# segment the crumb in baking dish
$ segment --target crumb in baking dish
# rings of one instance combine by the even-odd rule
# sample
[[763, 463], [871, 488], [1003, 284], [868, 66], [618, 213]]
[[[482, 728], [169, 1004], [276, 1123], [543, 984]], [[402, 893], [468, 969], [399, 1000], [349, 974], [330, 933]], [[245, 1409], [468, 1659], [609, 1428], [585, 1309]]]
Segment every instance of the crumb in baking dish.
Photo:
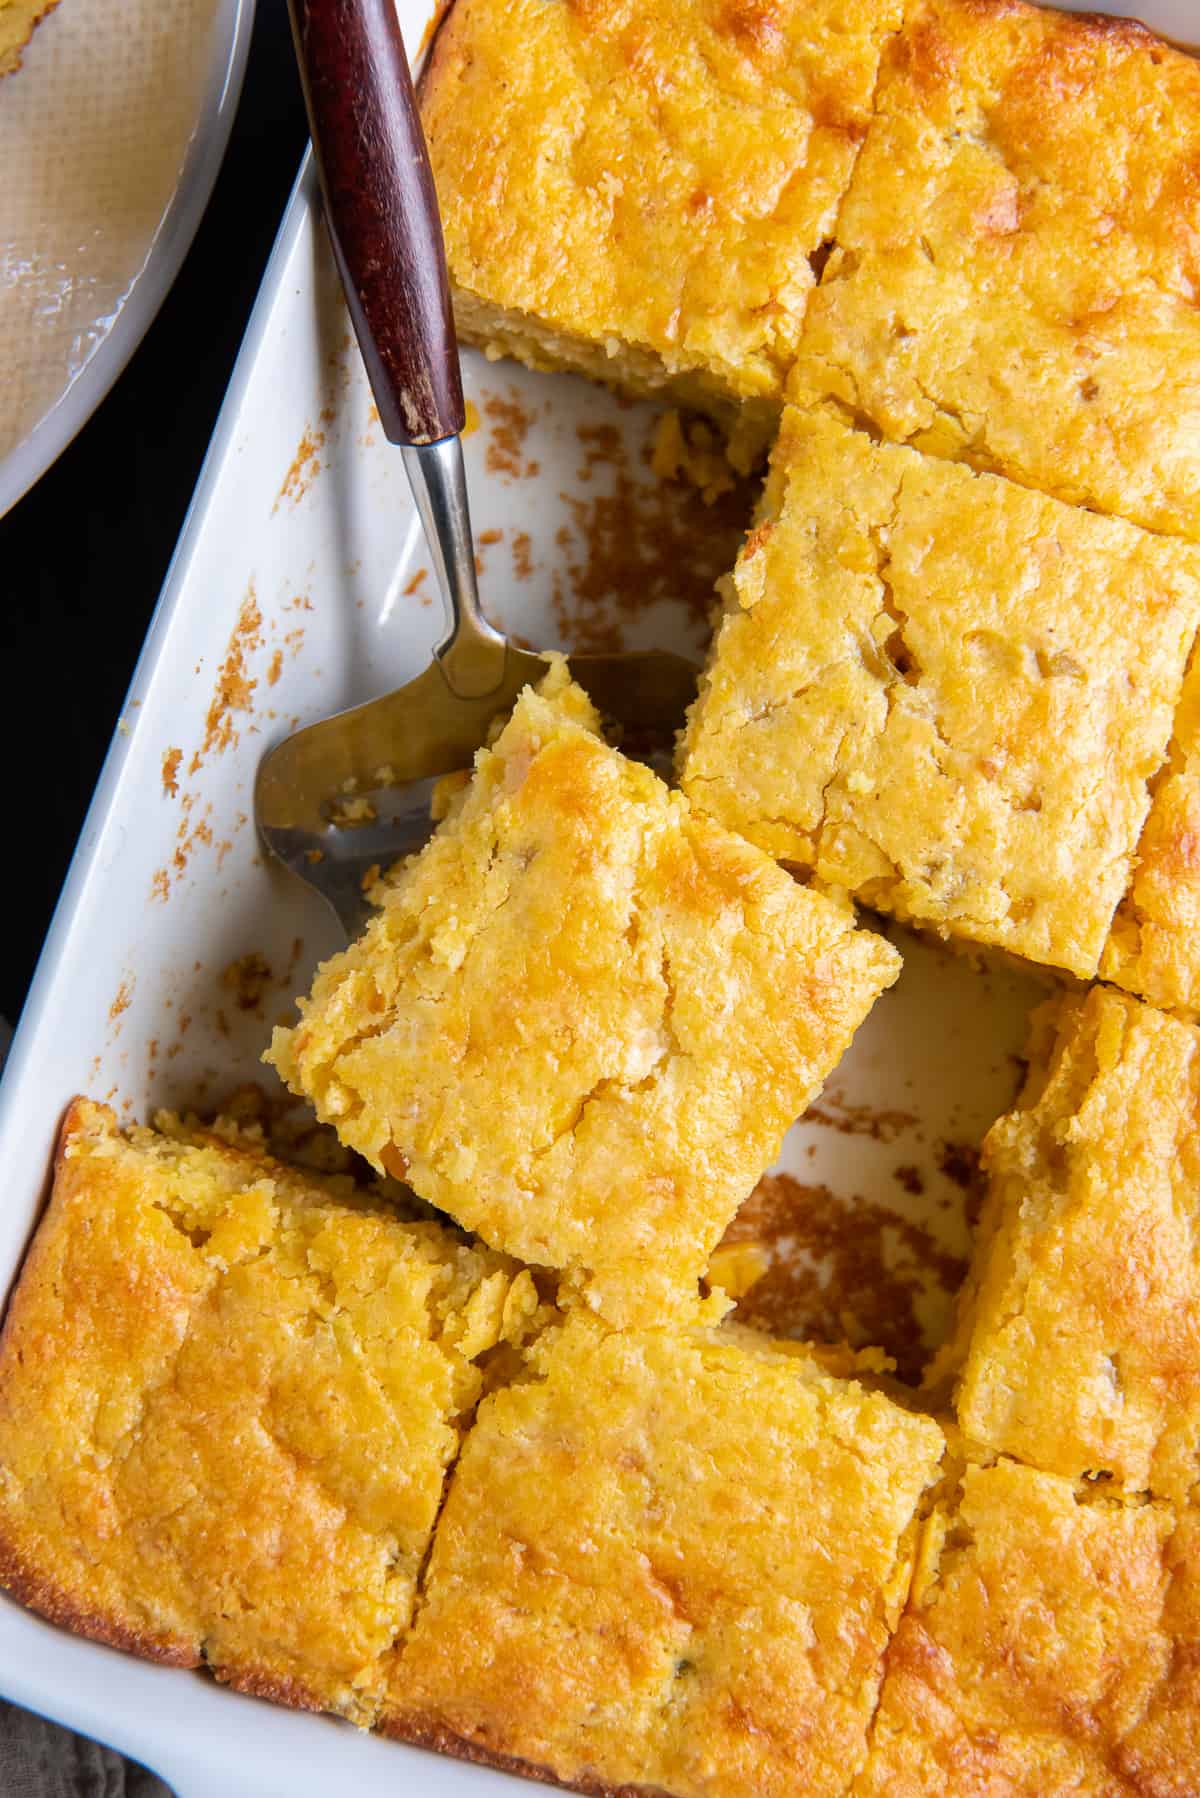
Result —
[[0, 78], [21, 68], [24, 49], [28, 44], [36, 27], [58, 4], [58, 0], [0, 0]]
[[607, 1333], [578, 1312], [563, 1331], [543, 1338], [534, 1353], [539, 1375], [484, 1401], [450, 1485], [415, 1626], [395, 1667], [381, 1727], [402, 1737], [599, 1791], [637, 1786], [689, 1798], [768, 1798], [789, 1793], [834, 1798], [861, 1764], [886, 1641], [906, 1596], [919, 1499], [936, 1474], [944, 1443], [940, 1427], [854, 1380], [832, 1377], [800, 1351], [789, 1355], [748, 1331]]
[[884, 436], [1002, 473], [1045, 492], [1167, 532], [1200, 540], [1200, 182], [1200, 64], [1127, 19], [1073, 16], [1011, 0], [918, 0], [884, 53], [874, 115], [842, 207], [822, 279], [807, 308], [791, 398], [825, 401]]
[[993, 1126], [983, 1148], [987, 1189], [971, 1271], [960, 1298], [956, 1330], [930, 1372], [931, 1382], [954, 1375], [957, 1418], [968, 1439], [1043, 1469], [1133, 1492], [1148, 1490], [1181, 1502], [1200, 1480], [1200, 1038], [1195, 1029], [1125, 995], [1098, 987], [1051, 1003], [1035, 1013], [1028, 1080], [1016, 1108]]
[[684, 0], [574, 0], [549, 6], [542, 0], [456, 0], [438, 32], [422, 83], [422, 115], [438, 191], [459, 333], [491, 355], [512, 355], [534, 367], [569, 368], [633, 391], [668, 393], [673, 402], [735, 417], [745, 402], [744, 432], [777, 417], [784, 376], [797, 347], [801, 318], [868, 121], [881, 45], [899, 23], [903, 0]]
[[681, 783], [693, 801], [776, 856], [880, 909], [947, 937], [988, 945], [1086, 978], [1096, 973], [1115, 909], [1129, 883], [1154, 776], [1164, 764], [1190, 646], [1200, 619], [1200, 549], [1057, 501], [1008, 481], [854, 432], [826, 413], [787, 409], [761, 510], [729, 584], [728, 603], [682, 746]]
[[385, 1656], [408, 1622], [449, 1465], [485, 1378], [480, 1357], [539, 1328], [543, 1313], [531, 1276], [436, 1224], [402, 1223], [343, 1179], [288, 1170], [235, 1131], [189, 1136], [177, 1125], [121, 1132], [109, 1108], [76, 1099], [62, 1127], [51, 1203], [26, 1260], [0, 1342], [0, 1583], [55, 1623], [141, 1655], [181, 1666], [207, 1665], [223, 1681], [261, 1696], [370, 1723], [380, 1700]]
[[1200, 1787], [1200, 1517], [1193, 1508], [1177, 1518], [1165, 1503], [1125, 1504], [1052, 1475], [1004, 1462], [966, 1468], [959, 1493], [936, 1507], [926, 1527], [910, 1598], [890, 1646], [867, 1767], [851, 1788], [854, 1798], [1043, 1798], [1068, 1793], [1088, 1798], [1186, 1798]]
[[696, 1302], [698, 1280], [721, 1233], [901, 962], [888, 943], [855, 927], [849, 908], [803, 888], [758, 850], [693, 811], [684, 797], [603, 742], [591, 704], [558, 664], [538, 691], [528, 689], [427, 847], [385, 882], [379, 910], [358, 940], [320, 969], [297, 1026], [276, 1030], [268, 1059], [348, 1145], [498, 1248], [533, 1263], [562, 1268], [612, 1322], [659, 1321], [665, 1308]]

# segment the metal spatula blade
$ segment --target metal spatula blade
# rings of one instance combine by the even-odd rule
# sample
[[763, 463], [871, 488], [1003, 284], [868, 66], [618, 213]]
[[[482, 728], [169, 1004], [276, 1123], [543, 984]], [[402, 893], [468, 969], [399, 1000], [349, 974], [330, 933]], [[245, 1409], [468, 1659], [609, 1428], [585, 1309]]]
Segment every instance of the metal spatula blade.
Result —
[[[325, 897], [350, 935], [367, 915], [363, 880], [418, 847], [431, 834], [430, 793], [437, 778], [468, 766], [496, 718], [509, 710], [523, 687], [545, 675], [546, 659], [510, 642], [488, 622], [480, 607], [460, 437], [465, 413], [436, 194], [393, 0], [290, 0], [293, 30], [333, 248], [384, 431], [402, 451], [445, 608], [448, 631], [425, 672], [388, 695], [314, 723], [272, 748], [260, 763], [255, 790], [256, 824], [268, 851]], [[696, 689], [696, 669], [681, 656], [655, 650], [622, 656], [570, 656], [570, 669], [603, 713], [621, 728], [623, 746], [648, 758], [668, 751]]]

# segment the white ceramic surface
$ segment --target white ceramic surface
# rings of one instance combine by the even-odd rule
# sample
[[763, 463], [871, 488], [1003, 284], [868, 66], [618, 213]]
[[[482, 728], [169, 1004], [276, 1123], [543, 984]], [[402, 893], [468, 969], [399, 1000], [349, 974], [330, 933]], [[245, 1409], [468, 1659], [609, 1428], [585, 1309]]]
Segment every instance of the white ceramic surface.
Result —
[[[66, 1100], [82, 1089], [138, 1116], [158, 1105], [209, 1099], [259, 1072], [257, 1058], [269, 1026], [337, 938], [318, 900], [261, 862], [248, 818], [255, 761], [276, 733], [403, 681], [424, 663], [439, 625], [400, 459], [380, 438], [333, 277], [307, 169], [290, 203], [186, 525], [144, 648], [0, 1087], [0, 1287], [9, 1284], [43, 1195], [55, 1129]], [[931, 1340], [943, 1329], [951, 1295], [905, 1232], [915, 1222], [948, 1254], [962, 1254], [968, 1241], [962, 1190], [947, 1170], [946, 1143], [974, 1142], [1012, 1096], [1027, 1013], [1041, 989], [1020, 974], [986, 973], [896, 931], [907, 965], [832, 1079], [822, 1112], [790, 1132], [782, 1165], [807, 1183], [822, 1183], [849, 1212], [865, 1198], [890, 1215], [877, 1231], [885, 1263], [918, 1283], [914, 1312]], [[0, 1687], [9, 1697], [112, 1742], [158, 1769], [184, 1798], [335, 1798], [411, 1791], [464, 1798], [514, 1781], [234, 1695], [201, 1677], [155, 1668], [58, 1632], [0, 1597]], [[626, 503], [606, 512], [616, 487], [637, 489], [651, 517], [655, 494], [642, 459], [654, 417], [570, 378], [540, 377], [467, 355], [466, 384], [483, 420], [466, 442], [486, 604], [499, 619], [540, 644], [562, 641], [554, 584], [592, 589], [591, 617], [603, 616], [606, 565], [627, 548]], [[248, 951], [263, 955], [275, 976], [262, 1015], [238, 1010], [220, 972]], [[627, 641], [695, 644], [687, 619], [665, 602], [637, 614]], [[1143, 10], [1180, 36], [1196, 0], [1151, 7]], [[424, 23], [416, 0], [401, 11], [412, 44]]]
[[21, 69], [0, 81], [0, 517], [54, 461], [104, 398], [156, 315], [194, 237], [220, 166], [239, 99], [254, 10], [251, 0], [64, 0], [34, 33]]

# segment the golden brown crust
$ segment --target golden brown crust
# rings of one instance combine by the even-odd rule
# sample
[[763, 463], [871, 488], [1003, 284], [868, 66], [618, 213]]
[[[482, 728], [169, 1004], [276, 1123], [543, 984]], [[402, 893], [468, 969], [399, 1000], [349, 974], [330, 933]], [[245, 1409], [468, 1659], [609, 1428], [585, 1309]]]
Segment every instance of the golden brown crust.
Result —
[[191, 1669], [204, 1664], [198, 1643], [181, 1636], [172, 1636], [121, 1622], [109, 1613], [85, 1609], [76, 1596], [60, 1588], [40, 1568], [26, 1558], [7, 1537], [0, 1533], [0, 1585], [19, 1602], [55, 1625], [76, 1634], [145, 1659], [172, 1666]]
[[296, 1027], [277, 1030], [268, 1059], [344, 1141], [378, 1166], [399, 1153], [412, 1189], [488, 1241], [531, 1263], [565, 1269], [612, 1321], [659, 1320], [665, 1307], [694, 1304], [710, 1249], [900, 963], [890, 945], [854, 927], [849, 910], [799, 886], [767, 857], [693, 809], [652, 774], [603, 743], [588, 701], [559, 671], [536, 693], [529, 689], [428, 847], [387, 882], [380, 911], [359, 940], [322, 967]]
[[422, 113], [437, 186], [460, 328], [469, 338], [544, 365], [570, 366], [639, 389], [690, 376], [694, 402], [755, 398], [777, 403], [813, 278], [810, 261], [827, 237], [866, 125], [881, 45], [900, 20], [900, 0], [662, 0], [634, 7], [625, 0], [570, 0], [548, 7], [535, 0], [458, 0], [439, 30], [421, 87]]
[[610, 1785], [593, 1778], [562, 1780], [547, 1766], [490, 1750], [478, 1742], [454, 1732], [415, 1713], [392, 1711], [386, 1714], [379, 1727], [380, 1732], [397, 1741], [538, 1782], [585, 1794], [587, 1798], [674, 1798], [660, 1787], [645, 1785]]
[[815, 870], [824, 884], [848, 888], [861, 902], [949, 935], [993, 946], [1087, 978], [1095, 974], [1150, 802], [1149, 784], [1162, 764], [1200, 611], [1200, 550], [1061, 503], [1003, 480], [869, 438], [826, 414], [789, 408], [774, 452], [762, 518], [746, 542], [683, 745], [682, 783], [693, 800], [775, 856]]
[[1096, 987], [1045, 1006], [1035, 1025], [1029, 1080], [1017, 1108], [992, 1126], [982, 1152], [988, 1187], [971, 1271], [961, 1298], [956, 1332], [931, 1375], [956, 1373], [956, 1413], [967, 1436], [985, 1447], [1070, 1478], [1103, 1476], [1108, 1490], [1156, 1493], [1182, 1503], [1200, 1479], [1200, 1145], [1200, 1038], [1196, 1030], [1122, 994]]
[[120, 1132], [109, 1109], [78, 1099], [68, 1110], [58, 1148], [52, 1198], [22, 1271], [0, 1342], [0, 1581], [53, 1621], [129, 1651], [181, 1665], [204, 1663], [228, 1683], [290, 1704], [372, 1720], [395, 1639], [404, 1630], [458, 1437], [484, 1382], [477, 1357], [538, 1327], [539, 1301], [531, 1277], [433, 1224], [401, 1224], [384, 1203], [357, 1194], [348, 1180], [288, 1170], [231, 1130], [190, 1133], [168, 1118], [161, 1131]]
[[1048, 493], [1170, 533], [1200, 538], [1200, 317], [1194, 303], [1200, 211], [1200, 66], [1133, 22], [1063, 13], [1007, 0], [917, 0], [885, 57], [872, 124], [837, 223], [837, 244], [809, 306], [790, 397], [836, 405], [890, 438], [993, 470]]
[[0, 0], [0, 79], [22, 68], [23, 53], [37, 27], [58, 6], [59, 0]]
[[801, 1789], [812, 1798], [843, 1793], [848, 1772], [861, 1762], [882, 1652], [907, 1587], [915, 1509], [940, 1460], [943, 1438], [936, 1424], [903, 1411], [882, 1394], [827, 1374], [799, 1350], [785, 1354], [749, 1331], [608, 1333], [579, 1313], [536, 1356], [541, 1377], [485, 1400], [451, 1482], [414, 1627], [392, 1671], [382, 1722], [435, 1741], [471, 1742], [485, 1755], [547, 1768], [565, 1784], [664, 1789], [682, 1797], [771, 1798]]

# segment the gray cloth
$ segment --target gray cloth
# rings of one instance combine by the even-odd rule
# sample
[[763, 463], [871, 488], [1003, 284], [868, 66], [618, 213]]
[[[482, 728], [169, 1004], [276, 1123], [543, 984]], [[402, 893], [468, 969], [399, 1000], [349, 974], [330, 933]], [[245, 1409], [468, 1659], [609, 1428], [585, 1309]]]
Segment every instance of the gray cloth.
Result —
[[168, 1787], [156, 1776], [110, 1749], [0, 1700], [0, 1798], [172, 1798]]

